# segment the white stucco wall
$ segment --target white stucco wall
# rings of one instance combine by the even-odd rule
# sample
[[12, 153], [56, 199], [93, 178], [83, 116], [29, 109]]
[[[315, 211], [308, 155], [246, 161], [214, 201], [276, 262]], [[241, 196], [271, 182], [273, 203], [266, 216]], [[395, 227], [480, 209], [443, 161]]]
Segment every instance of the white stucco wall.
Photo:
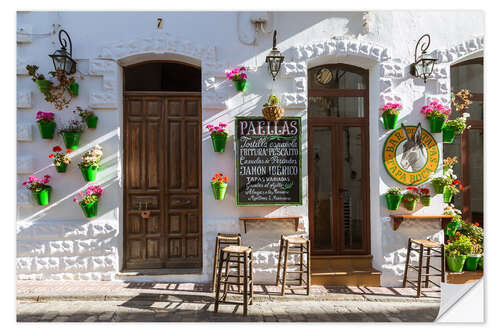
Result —
[[[18, 277], [30, 279], [112, 279], [122, 266], [122, 179], [121, 174], [122, 66], [153, 59], [180, 60], [202, 65], [202, 123], [228, 121], [230, 136], [225, 154], [214, 154], [208, 133], [203, 132], [203, 274], [158, 276], [154, 280], [199, 282], [210, 280], [214, 241], [217, 232], [240, 232], [244, 243], [254, 247], [256, 282], [272, 281], [275, 274], [279, 236], [283, 233], [295, 234], [292, 224], [251, 224], [246, 235], [237, 218], [247, 216], [303, 216], [303, 234], [307, 235], [308, 226], [307, 151], [307, 69], [320, 64], [340, 62], [370, 69], [370, 147], [371, 247], [374, 267], [382, 271], [382, 285], [400, 285], [408, 237], [431, 237], [443, 241], [439, 222], [405, 222], [394, 232], [383, 197], [386, 188], [398, 185], [385, 171], [381, 158], [383, 144], [389, 132], [384, 130], [378, 109], [386, 101], [397, 101], [405, 106], [399, 118], [407, 124], [421, 123], [428, 130], [428, 123], [418, 111], [431, 97], [449, 104], [449, 64], [460, 58], [473, 55], [483, 49], [484, 22], [482, 12], [440, 11], [383, 11], [366, 14], [361, 12], [289, 12], [267, 13], [269, 21], [266, 29], [278, 29], [278, 47], [286, 57], [281, 73], [274, 83], [268, 73], [265, 58], [272, 44], [272, 35], [257, 33], [255, 45], [246, 45], [254, 39], [254, 27], [250, 22], [251, 13], [217, 12], [96, 12], [66, 12], [62, 13], [26, 12], [18, 13], [18, 28], [33, 35], [18, 34], [17, 54], [18, 128], [18, 254]], [[287, 116], [302, 116], [303, 205], [299, 206], [267, 207], [235, 207], [233, 120], [235, 116], [258, 116], [271, 90], [281, 99]], [[43, 74], [51, 70], [52, 63], [47, 55], [59, 47], [56, 34], [40, 35], [52, 31], [53, 23], [68, 31], [73, 41], [73, 55], [78, 61], [80, 92], [67, 110], [59, 112], [46, 102], [24, 69], [26, 64], [37, 64]], [[50, 141], [41, 139], [36, 129], [35, 114], [38, 110], [55, 112], [58, 125], [70, 118], [75, 105], [92, 107], [99, 117], [98, 128], [84, 133], [67, 174], [57, 174], [47, 157], [53, 145], [64, 145], [60, 137]], [[104, 186], [104, 195], [99, 204], [99, 217], [88, 222], [70, 198], [85, 186], [77, 166], [81, 154], [98, 142], [104, 149], [104, 167], [96, 181]], [[416, 42], [424, 32], [432, 36], [431, 48], [440, 59], [433, 76], [426, 84], [408, 74]], [[19, 185], [31, 173], [52, 176], [53, 195], [50, 207], [42, 207], [32, 204], [29, 193]], [[209, 180], [216, 171], [232, 176], [225, 201], [216, 202], [210, 191]], [[236, 93], [232, 82], [225, 80], [224, 71], [240, 65], [249, 67], [247, 90], [243, 93]], [[431, 207], [418, 207], [416, 214], [442, 214], [442, 195], [433, 196]], [[164, 19], [164, 29], [156, 30], [156, 18]], [[441, 134], [434, 135], [442, 153]]]

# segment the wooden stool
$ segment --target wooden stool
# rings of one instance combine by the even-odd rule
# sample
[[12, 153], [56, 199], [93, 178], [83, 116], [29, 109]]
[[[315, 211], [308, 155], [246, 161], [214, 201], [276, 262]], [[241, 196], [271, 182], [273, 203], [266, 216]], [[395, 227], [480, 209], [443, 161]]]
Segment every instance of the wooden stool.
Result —
[[[243, 304], [243, 314], [248, 316], [248, 304], [253, 304], [253, 259], [251, 247], [231, 245], [222, 249], [219, 259], [215, 292], [216, 290], [214, 312], [218, 312], [218, 307], [220, 302], [231, 304]], [[243, 284], [243, 303], [229, 302], [226, 301], [227, 294], [241, 294], [241, 291], [235, 292], [228, 291], [228, 285], [238, 285], [239, 288]], [[230, 274], [231, 268], [238, 268], [238, 271], [236, 275]], [[220, 296], [221, 283], [223, 284], [224, 292], [221, 300]], [[240, 274], [239, 267], [243, 264], [243, 275]], [[222, 275], [223, 266], [225, 266], [224, 278]], [[238, 266], [231, 266], [230, 263], [236, 263]], [[229, 280], [232, 278], [237, 279], [237, 282]], [[242, 277], [244, 283], [240, 282]]]
[[[301, 237], [288, 236], [288, 237], [281, 235], [280, 246], [276, 279], [276, 286], [278, 286], [281, 281], [282, 285], [281, 295], [284, 296], [285, 292], [285, 288], [287, 280], [286, 275], [288, 266], [297, 266], [300, 268], [296, 271], [290, 271], [289, 274], [294, 273], [299, 274], [299, 279], [288, 279], [288, 281], [299, 281], [301, 287], [303, 282], [306, 283], [307, 296], [310, 294], [311, 277], [310, 272], [310, 241], [301, 236]], [[300, 264], [288, 264], [289, 254], [300, 254]], [[284, 258], [282, 278], [280, 280], [281, 267], [281, 263], [283, 255], [284, 250]], [[304, 253], [307, 258], [307, 264], [304, 263]], [[302, 279], [304, 272], [307, 280]]]
[[[218, 233], [216, 239], [215, 251], [214, 255], [213, 266], [212, 289], [212, 292], [215, 291], [216, 279], [218, 264], [221, 248], [231, 245], [241, 245], [241, 234], [232, 234]], [[240, 269], [238, 266], [238, 275], [240, 275]], [[239, 291], [241, 291], [241, 286], [239, 286]]]
[[[432, 276], [441, 276], [441, 283], [445, 283], [444, 244], [430, 240], [416, 240], [409, 238], [405, 269], [403, 281], [403, 288], [405, 288], [407, 283], [408, 283], [417, 288], [417, 293], [416, 298], [420, 297], [422, 280], [422, 276], [425, 276], [425, 288], [429, 288], [429, 282], [439, 287], [440, 286], [428, 278]], [[411, 251], [415, 251], [419, 253], [419, 260], [418, 267], [409, 264]], [[412, 281], [408, 280], [408, 269], [409, 267], [418, 272], [418, 280], [416, 281]], [[441, 267], [440, 269], [430, 265], [430, 257], [439, 257], [441, 261]], [[438, 274], [429, 274], [431, 268], [440, 273]], [[426, 258], [426, 265], [423, 267], [423, 259]], [[421, 273], [423, 268], [425, 268], [425, 274]], [[431, 255], [431, 251], [432, 251], [438, 254]], [[413, 244], [418, 247], [414, 249]], [[426, 250], [426, 254], [424, 254], [424, 249]], [[413, 283], [417, 282], [417, 286]]]

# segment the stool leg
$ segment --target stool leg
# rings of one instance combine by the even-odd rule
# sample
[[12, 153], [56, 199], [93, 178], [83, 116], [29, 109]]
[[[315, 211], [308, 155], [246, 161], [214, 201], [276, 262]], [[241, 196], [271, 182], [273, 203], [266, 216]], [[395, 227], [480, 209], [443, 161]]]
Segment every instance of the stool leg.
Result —
[[229, 276], [228, 278], [229, 272], [229, 263], [231, 259], [232, 256], [229, 252], [226, 257], [225, 264], [225, 270], [224, 289], [223, 300], [226, 301], [228, 285], [229, 285]]
[[222, 275], [222, 270], [224, 254], [222, 252], [221, 255], [219, 258], [218, 270], [217, 275], [215, 294], [215, 299], [214, 312], [218, 312], [219, 301], [220, 295], [220, 283]]
[[[238, 266], [237, 271], [238, 279], [238, 283], [239, 283], [243, 282], [241, 280], [241, 264], [239, 262], [240, 260], [238, 259]], [[241, 292], [241, 285], [238, 285], [238, 292], [242, 293]], [[238, 239], [238, 245], [241, 246], [241, 239]]]
[[254, 253], [250, 252], [249, 257], [250, 262], [249, 266], [250, 272], [250, 303], [252, 306], [253, 302], [254, 293], [253, 290], [253, 277], [254, 279], [253, 270], [253, 254]]
[[282, 255], [283, 249], [283, 236], [281, 236], [280, 243], [279, 255], [278, 260], [278, 265], [276, 279], [276, 286], [279, 286], [279, 281], [281, 266]]
[[405, 268], [403, 280], [403, 288], [406, 288], [406, 284], [408, 271], [408, 267], [410, 259], [411, 247], [411, 239], [409, 239], [408, 242], [407, 252]]
[[310, 295], [311, 279], [311, 272], [310, 257], [311, 259], [310, 252], [310, 240], [307, 240], [306, 244], [307, 244], [307, 284], [307, 295]]
[[248, 256], [246, 252], [244, 255], [244, 264], [243, 271], [244, 269], [244, 274], [243, 281], [244, 279], [243, 294], [243, 315], [246, 316], [248, 315], [248, 273], [247, 269], [248, 265]]
[[427, 252], [426, 269], [426, 273], [425, 288], [428, 288], [429, 286], [429, 281], [430, 265], [430, 261], [431, 249], [429, 248], [427, 248]]
[[304, 262], [304, 244], [300, 244], [300, 269], [301, 273], [299, 273], [300, 284], [302, 287], [303, 281], [303, 272], [305, 267]]
[[281, 295], [284, 296], [285, 292], [286, 280], [287, 269], [288, 253], [289, 245], [288, 241], [285, 240], [284, 243], [285, 245], [284, 262], [283, 266], [282, 287]]
[[445, 283], [445, 253], [444, 244], [441, 244], [441, 282], [444, 283]]
[[212, 292], [215, 291], [216, 283], [217, 265], [219, 254], [219, 246], [220, 246], [219, 242], [219, 238], [217, 236], [216, 240], [215, 251], [213, 263], [213, 267], [212, 286]]
[[419, 262], [418, 277], [417, 296], [416, 296], [417, 298], [420, 297], [421, 286], [422, 280], [422, 273], [423, 255], [424, 251], [423, 246], [423, 244], [420, 244], [419, 249]]

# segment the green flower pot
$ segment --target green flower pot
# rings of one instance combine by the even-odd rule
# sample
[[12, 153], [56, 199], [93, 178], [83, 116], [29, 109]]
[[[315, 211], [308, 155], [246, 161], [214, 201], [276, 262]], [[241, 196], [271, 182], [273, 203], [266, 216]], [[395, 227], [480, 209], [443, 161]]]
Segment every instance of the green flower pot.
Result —
[[32, 192], [33, 197], [38, 204], [44, 206], [49, 204], [50, 203], [50, 199], [52, 188], [49, 186], [47, 186], [47, 187], [37, 192]]
[[54, 122], [37, 122], [40, 133], [42, 139], [53, 139], [56, 127], [56, 123]]
[[432, 133], [439, 133], [443, 130], [442, 129], [445, 121], [446, 120], [440, 117], [431, 117], [429, 118], [428, 118], [430, 122], [430, 129]]
[[87, 205], [83, 204], [80, 203], [80, 205], [84, 214], [85, 217], [90, 218], [96, 217], [98, 213], [98, 200]]
[[404, 201], [404, 205], [407, 210], [411, 211], [415, 210], [417, 202], [417, 200], [411, 200], [407, 201]]
[[392, 129], [396, 129], [395, 128], [398, 118], [398, 114], [389, 114], [383, 113], [382, 115], [384, 124], [384, 128], [388, 130]]
[[449, 189], [445, 188], [444, 187], [443, 194], [443, 202], [448, 203], [450, 203], [452, 199], [453, 195], [451, 191]]
[[464, 265], [464, 270], [470, 271], [474, 271], [477, 270], [478, 264], [481, 258], [481, 255], [468, 255]]
[[468, 256], [464, 255], [450, 256], [446, 255], [446, 259], [448, 270], [451, 272], [462, 272], [464, 264]]
[[79, 84], [75, 82], [71, 83], [69, 88], [67, 88], [68, 93], [73, 96], [78, 96], [79, 88]]
[[442, 132], [443, 130], [443, 142], [446, 143], [453, 143], [456, 134], [456, 130], [453, 128], [446, 126], [444, 126]]
[[214, 152], [224, 152], [225, 147], [227, 139], [228, 136], [224, 135], [212, 135], [211, 137], [214, 150]]
[[44, 94], [49, 93], [51, 88], [51, 82], [47, 80], [36, 80], [35, 82], [37, 85], [41, 93], [42, 92]]
[[95, 181], [96, 179], [98, 168], [97, 166], [91, 166], [85, 167], [79, 166], [83, 177], [85, 181]]
[[79, 142], [81, 134], [83, 134], [80, 132], [62, 132], [61, 134], [63, 137], [64, 142], [67, 149], [75, 150], [78, 149]]
[[97, 127], [98, 117], [94, 115], [93, 116], [89, 116], [85, 118], [85, 121], [89, 129], [95, 129]]
[[213, 192], [215, 200], [223, 200], [225, 197], [226, 192], [227, 188], [227, 183], [211, 183], [211, 185]]
[[244, 91], [244, 90], [246, 86], [246, 80], [241, 80], [239, 81], [233, 81], [235, 85], [236, 90], [239, 91]]
[[65, 173], [67, 169], [68, 164], [64, 163], [60, 163], [59, 166], [55, 166], [57, 172], [60, 173]]
[[484, 270], [484, 254], [483, 254], [480, 259], [478, 263], [478, 269], [480, 270]]
[[459, 221], [452, 221], [448, 223], [445, 229], [445, 234], [449, 236], [454, 236], [456, 233], [461, 224]]
[[402, 199], [403, 195], [399, 195], [387, 193], [386, 192], [385, 196], [388, 210], [398, 210], [400, 204]]
[[420, 200], [423, 206], [430, 206], [431, 201], [431, 197], [429, 196], [422, 196], [421, 195]]
[[443, 166], [443, 174], [444, 174], [452, 167], [449, 166]]
[[434, 190], [436, 194], [442, 194], [444, 190], [444, 185], [438, 185], [433, 183], [432, 185], [433, 185]]

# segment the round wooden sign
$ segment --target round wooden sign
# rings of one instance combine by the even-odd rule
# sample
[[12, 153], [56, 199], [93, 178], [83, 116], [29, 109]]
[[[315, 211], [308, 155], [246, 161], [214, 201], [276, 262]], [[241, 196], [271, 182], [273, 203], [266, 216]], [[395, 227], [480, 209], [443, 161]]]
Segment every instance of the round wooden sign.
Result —
[[383, 159], [384, 165], [388, 173], [397, 181], [406, 185], [417, 185], [422, 183], [429, 179], [430, 175], [436, 171], [439, 163], [439, 151], [437, 143], [431, 134], [421, 127], [420, 123], [416, 126], [402, 126], [398, 129], [392, 132], [385, 142], [383, 150]]

